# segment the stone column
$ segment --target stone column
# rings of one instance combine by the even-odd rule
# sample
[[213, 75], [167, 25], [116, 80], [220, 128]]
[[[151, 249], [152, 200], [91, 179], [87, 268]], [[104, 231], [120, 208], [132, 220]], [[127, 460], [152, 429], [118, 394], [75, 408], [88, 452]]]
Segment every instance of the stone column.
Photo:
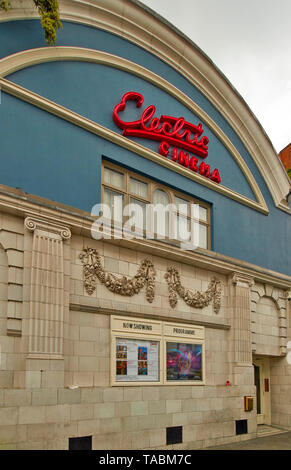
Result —
[[251, 318], [250, 314], [251, 310], [251, 300], [250, 289], [253, 284], [253, 279], [246, 275], [238, 273], [234, 273], [231, 278], [230, 291], [230, 305], [231, 313], [232, 335], [233, 370], [233, 385], [252, 385], [254, 380], [253, 373], [251, 339]]
[[64, 253], [63, 240], [69, 240], [71, 236], [70, 230], [66, 227], [55, 224], [51, 221], [43, 220], [27, 216], [25, 220], [25, 227], [33, 233], [31, 268], [29, 322], [29, 338], [26, 374], [26, 384], [27, 388], [36, 387], [64, 386], [64, 358], [63, 353], [65, 296], [64, 287]]

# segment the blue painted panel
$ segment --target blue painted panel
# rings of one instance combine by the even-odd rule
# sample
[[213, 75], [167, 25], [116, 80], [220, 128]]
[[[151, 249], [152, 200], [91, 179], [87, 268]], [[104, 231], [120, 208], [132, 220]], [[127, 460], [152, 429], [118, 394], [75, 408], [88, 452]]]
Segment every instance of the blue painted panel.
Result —
[[[119, 37], [85, 26], [64, 22], [64, 29], [59, 32], [58, 45], [72, 45], [91, 48], [97, 48], [129, 59], [153, 71], [166, 79], [189, 96], [211, 116], [233, 143], [243, 157], [252, 172], [260, 187], [270, 210], [269, 216], [265, 216], [192, 181], [120, 148], [89, 133], [3, 93], [0, 109], [0, 152], [1, 164], [0, 183], [14, 187], [20, 187], [25, 191], [58, 201], [71, 206], [89, 211], [94, 204], [100, 200], [100, 172], [102, 155], [171, 186], [200, 198], [212, 204], [213, 249], [220, 253], [290, 275], [291, 271], [290, 249], [291, 231], [290, 216], [275, 208], [267, 187], [250, 155], [232, 128], [208, 100], [180, 74], [149, 53]], [[43, 34], [37, 19], [29, 21], [17, 21], [0, 24], [0, 55], [4, 56], [25, 49], [44, 46]], [[159, 112], [164, 112], [164, 99], [160, 98], [159, 106], [163, 106]]]
[[128, 152], [121, 152], [115, 149], [112, 150], [106, 146], [103, 155], [113, 162], [139, 172], [173, 188], [212, 204], [212, 249], [219, 253], [290, 275], [291, 271], [291, 259], [288, 253], [291, 237], [291, 217], [287, 214], [272, 207], [268, 216], [262, 214], [196, 183], [167, 169]]
[[[128, 102], [126, 110], [120, 117], [129, 121], [139, 119], [143, 110], [150, 104], [155, 104], [157, 117], [164, 114], [178, 117], [182, 116], [188, 121], [198, 126], [200, 120], [185, 107], [171, 96], [149, 83], [135, 76], [120, 70], [102, 65], [80, 62], [49, 62], [24, 69], [6, 77], [12, 81], [76, 112], [96, 122], [121, 134], [121, 130], [113, 123], [112, 114], [114, 106], [119, 103], [125, 92], [132, 91], [137, 91], [145, 97], [144, 105], [138, 110], [134, 102]], [[205, 160], [210, 166], [211, 170], [218, 167], [222, 184], [251, 199], [256, 200], [250, 187], [245, 177], [233, 158], [217, 137], [202, 121], [204, 133], [209, 139], [209, 155]], [[135, 139], [135, 140], [157, 152], [159, 143], [144, 139]]]
[[[173, 69], [162, 61], [150, 53], [122, 38], [95, 28], [65, 21], [63, 21], [63, 29], [58, 32], [57, 46], [75, 46], [101, 50], [107, 52], [120, 56], [137, 63], [151, 70], [169, 81], [186, 94], [204, 110], [219, 126], [229, 138], [243, 157], [252, 172], [260, 187], [266, 200], [269, 199], [270, 203], [274, 204], [267, 187], [257, 167], [246, 149], [232, 128], [215, 107], [209, 102], [207, 98], [186, 79]], [[0, 32], [0, 57], [23, 50], [33, 48], [42, 47], [45, 45], [39, 19], [32, 20], [12, 21], [5, 23], [1, 23]]]
[[100, 197], [100, 183], [101, 173], [96, 140], [94, 136], [62, 120], [2, 92], [2, 100], [0, 108], [1, 117], [0, 136], [1, 145], [0, 150], [1, 166], [0, 183], [6, 185], [19, 188], [28, 193], [34, 194], [81, 209], [90, 210], [92, 206]]
[[100, 174], [102, 156], [186, 193], [195, 195], [199, 198], [212, 204], [212, 219], [214, 250], [226, 255], [288, 274], [291, 272], [290, 257], [286, 256], [291, 235], [290, 226], [290, 218], [282, 212], [272, 208], [268, 217], [257, 212], [169, 170], [89, 133], [75, 126], [4, 93], [2, 94], [1, 115], [6, 119], [1, 119], [0, 134], [1, 146], [0, 150], [1, 166], [0, 183], [14, 187], [20, 187], [25, 191], [81, 209], [88, 211], [100, 200]]

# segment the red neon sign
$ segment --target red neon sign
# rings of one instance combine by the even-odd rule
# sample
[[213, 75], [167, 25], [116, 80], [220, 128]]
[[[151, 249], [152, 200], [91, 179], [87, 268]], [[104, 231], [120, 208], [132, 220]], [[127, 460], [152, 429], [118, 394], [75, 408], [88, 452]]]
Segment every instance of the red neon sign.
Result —
[[121, 102], [114, 107], [113, 114], [113, 119], [116, 125], [123, 130], [123, 136], [144, 138], [161, 142], [159, 149], [159, 153], [167, 158], [169, 154], [170, 145], [174, 146], [172, 157], [173, 160], [207, 177], [220, 184], [220, 176], [217, 168], [210, 174], [210, 167], [201, 161], [199, 168], [197, 165], [198, 161], [195, 157], [190, 158], [181, 149], [178, 156], [178, 148], [185, 150], [203, 158], [208, 157], [208, 149], [207, 145], [209, 141], [208, 137], [202, 135], [203, 131], [201, 122], [197, 126], [188, 122], [183, 117], [175, 118], [177, 117], [162, 115], [160, 118], [154, 117], [157, 108], [153, 105], [148, 106], [143, 112], [139, 120], [126, 122], [119, 117], [119, 113], [125, 110], [127, 101], [131, 100], [136, 101], [137, 108], [141, 107], [144, 101], [143, 97], [140, 93], [134, 92], [128, 92], [123, 95]]

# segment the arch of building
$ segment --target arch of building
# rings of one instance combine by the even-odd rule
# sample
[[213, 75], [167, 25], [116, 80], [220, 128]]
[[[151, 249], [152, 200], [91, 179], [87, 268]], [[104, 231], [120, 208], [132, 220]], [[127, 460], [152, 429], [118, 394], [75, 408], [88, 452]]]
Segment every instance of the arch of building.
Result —
[[[290, 190], [290, 182], [281, 162], [263, 129], [243, 99], [225, 77], [204, 53], [192, 42], [178, 30], [156, 14], [135, 0], [130, 0], [124, 9], [123, 2], [111, 0], [92, 4], [90, 1], [79, 2], [78, 0], [72, 0], [68, 2], [60, 2], [60, 16], [63, 21], [69, 21], [105, 30], [121, 37], [139, 46], [155, 55], [176, 70], [203, 93], [207, 98], [230, 124], [237, 134], [254, 160], [266, 183], [276, 206], [281, 209], [290, 212], [286, 198]], [[0, 22], [38, 18], [37, 12], [30, 2], [12, 2], [12, 9], [7, 12], [0, 12]], [[17, 65], [17, 53], [14, 58]]]
[[286, 294], [287, 293], [266, 284], [256, 284], [252, 287], [251, 296], [251, 317], [252, 339], [252, 351], [257, 354], [278, 356], [286, 354], [287, 350], [286, 346], [287, 330]]
[[[165, 91], [186, 107], [202, 120], [214, 133], [228, 150], [230, 154], [244, 175], [256, 199], [253, 201], [233, 191], [222, 185], [218, 185], [210, 179], [206, 179], [197, 173], [187, 173], [187, 177], [196, 180], [201, 184], [209, 186], [210, 188], [266, 214], [270, 212], [257, 182], [241, 155], [222, 130], [209, 115], [184, 93], [179, 90], [168, 81], [149, 70], [133, 62], [114, 55], [91, 49], [76, 47], [60, 47], [38, 48], [24, 51], [2, 59], [0, 66], [0, 76], [4, 77], [24, 68], [39, 64], [57, 61], [76, 61], [100, 64], [126, 71], [151, 83], [160, 89]], [[122, 136], [117, 137], [115, 132], [98, 124], [87, 121], [83, 116], [79, 117], [73, 112], [37, 95], [37, 96], [11, 82], [2, 79], [2, 89], [20, 98], [81, 127], [89, 129], [101, 137], [109, 139], [130, 150], [132, 149], [137, 153], [161, 164], [160, 160], [151, 151], [144, 148], [137, 150], [136, 143], [132, 143]], [[185, 173], [185, 169], [180, 166], [174, 166], [166, 159], [161, 163], [177, 172]]]

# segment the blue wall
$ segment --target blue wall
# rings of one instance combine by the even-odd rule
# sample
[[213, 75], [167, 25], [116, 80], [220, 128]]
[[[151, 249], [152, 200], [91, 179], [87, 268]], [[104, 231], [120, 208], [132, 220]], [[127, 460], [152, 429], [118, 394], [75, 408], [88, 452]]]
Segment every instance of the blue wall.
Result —
[[[182, 116], [188, 121], [197, 125], [200, 123], [199, 119], [170, 95], [149, 83], [129, 73], [105, 66], [91, 63], [77, 62], [51, 62], [27, 68], [11, 75], [6, 78], [72, 110], [118, 133], [123, 132], [113, 123], [112, 114], [114, 106], [121, 101], [122, 96], [129, 91], [136, 91], [142, 94], [145, 100], [142, 108], [137, 109], [135, 102], [128, 102], [126, 110], [120, 117], [125, 120], [134, 120], [139, 119], [143, 110], [150, 104], [155, 104], [157, 118], [162, 114], [172, 115], [177, 117]], [[208, 151], [208, 157], [204, 160], [210, 165], [211, 169], [219, 168], [222, 184], [254, 200], [256, 199], [242, 172], [228, 151], [210, 129], [202, 122], [205, 135], [209, 138]], [[147, 140], [135, 139], [139, 142], [157, 152], [159, 143]]]
[[[220, 114], [197, 89], [175, 71], [150, 54], [118, 37], [92, 28], [64, 22], [64, 27], [58, 37], [58, 45], [74, 45], [104, 50], [137, 62], [164, 77], [187, 94], [214, 119], [240, 152], [256, 178], [270, 210], [269, 217], [257, 212], [169, 170], [121, 148], [60, 119], [2, 92], [0, 111], [0, 148], [1, 164], [0, 183], [51, 199], [78, 208], [90, 211], [93, 205], [100, 200], [100, 173], [102, 156], [133, 169], [212, 204], [213, 249], [217, 252], [287, 274], [291, 274], [290, 258], [287, 254], [291, 237], [290, 216], [275, 208], [272, 198], [254, 162], [238, 137]], [[195, 123], [196, 117], [170, 96], [144, 81], [124, 72], [94, 64], [69, 62], [38, 65], [18, 72], [7, 78], [49, 98], [118, 132], [112, 120], [112, 108], [119, 100], [121, 95], [131, 87], [145, 96], [145, 105], [157, 104], [157, 117], [162, 113], [185, 117]], [[43, 46], [42, 32], [37, 20], [4, 23], [0, 24], [0, 54], [4, 56], [23, 49]], [[227, 152], [208, 128], [205, 132], [210, 138], [208, 163], [213, 167], [217, 166], [221, 172], [224, 184], [253, 199], [253, 194], [241, 172]], [[157, 143], [152, 143], [150, 148], [157, 149]]]

